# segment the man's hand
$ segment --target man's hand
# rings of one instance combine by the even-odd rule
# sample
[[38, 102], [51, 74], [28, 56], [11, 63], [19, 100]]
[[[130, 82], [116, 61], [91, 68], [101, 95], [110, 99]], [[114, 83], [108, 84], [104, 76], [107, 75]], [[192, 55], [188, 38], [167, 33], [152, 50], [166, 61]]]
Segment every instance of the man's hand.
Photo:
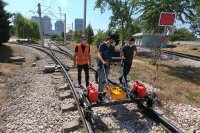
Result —
[[108, 65], [108, 62], [104, 61], [103, 62], [104, 65]]

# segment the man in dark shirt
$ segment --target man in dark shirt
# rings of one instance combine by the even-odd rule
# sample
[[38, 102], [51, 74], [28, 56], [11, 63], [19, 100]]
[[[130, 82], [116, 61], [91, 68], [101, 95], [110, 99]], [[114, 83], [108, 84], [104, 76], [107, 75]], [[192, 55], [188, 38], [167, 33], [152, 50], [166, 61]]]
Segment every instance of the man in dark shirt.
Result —
[[131, 68], [132, 64], [133, 57], [135, 57], [137, 53], [138, 53], [137, 48], [134, 44], [135, 43], [135, 39], [132, 37], [128, 40], [128, 44], [124, 45], [122, 49], [121, 56], [125, 58], [124, 59], [122, 62], [124, 66], [123, 67], [123, 73], [119, 78], [120, 83], [122, 84], [122, 80], [123, 76], [124, 76], [126, 83], [127, 81], [127, 76]]
[[115, 50], [113, 45], [114, 41], [114, 36], [111, 35], [107, 40], [106, 42], [102, 42], [99, 46], [98, 53], [98, 76], [99, 80], [97, 81], [99, 81], [98, 88], [99, 92], [104, 92], [103, 84], [102, 81], [105, 80], [104, 70], [103, 69], [102, 65], [104, 65], [105, 71], [106, 76], [108, 77], [109, 71], [109, 63], [113, 54], [114, 54]]

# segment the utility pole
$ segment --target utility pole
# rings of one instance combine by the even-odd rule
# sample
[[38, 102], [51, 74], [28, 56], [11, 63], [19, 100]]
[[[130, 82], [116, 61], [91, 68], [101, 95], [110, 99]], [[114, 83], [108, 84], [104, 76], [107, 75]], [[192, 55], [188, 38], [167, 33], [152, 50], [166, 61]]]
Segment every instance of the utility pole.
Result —
[[66, 45], [66, 14], [64, 14], [64, 45]]
[[72, 34], [71, 32], [72, 42], [73, 40], [73, 21], [72, 23]]
[[83, 30], [84, 35], [85, 34], [86, 28], [86, 12], [87, 4], [87, 0], [84, 0], [84, 17]]
[[62, 8], [58, 7], [60, 12], [60, 22], [61, 20], [61, 9]]
[[72, 33], [73, 31], [73, 21], [72, 23]]
[[42, 19], [41, 16], [41, 6], [39, 2], [38, 4], [38, 9], [39, 19], [40, 29], [39, 27], [40, 31], [41, 43], [42, 46], [44, 46], [43, 33]]

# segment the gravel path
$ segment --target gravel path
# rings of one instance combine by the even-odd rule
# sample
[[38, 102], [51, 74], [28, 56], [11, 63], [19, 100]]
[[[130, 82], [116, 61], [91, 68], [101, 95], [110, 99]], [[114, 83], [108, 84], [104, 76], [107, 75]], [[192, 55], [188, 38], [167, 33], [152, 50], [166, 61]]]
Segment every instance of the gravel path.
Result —
[[[55, 93], [54, 86], [52, 83], [51, 75], [43, 74], [42, 69], [47, 63], [48, 56], [38, 51], [36, 52], [40, 54], [42, 59], [36, 62], [37, 67], [31, 67], [31, 65], [28, 65], [21, 69], [14, 72], [12, 76], [12, 80], [7, 84], [13, 91], [11, 99], [2, 106], [0, 112], [0, 132], [7, 133], [11, 133], [16, 132], [20, 133], [35, 132], [46, 133], [59, 132], [61, 131], [60, 118], [60, 112], [56, 108], [56, 98], [57, 98]], [[26, 57], [26, 60], [32, 60], [32, 54], [37, 51], [35, 49], [20, 46], [23, 52], [23, 56]]]

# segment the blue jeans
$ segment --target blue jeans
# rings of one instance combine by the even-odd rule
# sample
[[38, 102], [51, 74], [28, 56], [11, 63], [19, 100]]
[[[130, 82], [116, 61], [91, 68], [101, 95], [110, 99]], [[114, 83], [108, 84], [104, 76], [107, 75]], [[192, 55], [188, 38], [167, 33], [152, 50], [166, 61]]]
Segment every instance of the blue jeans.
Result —
[[105, 73], [104, 75], [104, 71], [102, 66], [101, 68], [99, 65], [98, 72], [98, 80], [99, 78], [98, 83], [98, 91], [100, 92], [104, 92], [104, 84], [102, 83], [105, 79], [105, 75], [106, 74], [107, 79], [108, 77], [108, 76], [110, 68], [109, 67], [105, 67]]

